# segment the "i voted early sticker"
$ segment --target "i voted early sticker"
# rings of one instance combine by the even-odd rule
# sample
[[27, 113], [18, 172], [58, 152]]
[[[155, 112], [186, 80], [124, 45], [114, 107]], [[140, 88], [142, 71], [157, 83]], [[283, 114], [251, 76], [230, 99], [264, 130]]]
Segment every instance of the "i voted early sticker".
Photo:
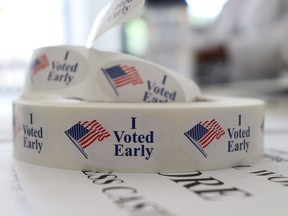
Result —
[[29, 76], [27, 76], [30, 81], [32, 88], [44, 90], [52, 90], [63, 89], [74, 85], [82, 81], [86, 76], [88, 72], [89, 67], [88, 63], [83, 56], [79, 53], [71, 49], [63, 47], [52, 47], [41, 50], [41, 49], [34, 53], [30, 66], [28, 70]]
[[45, 117], [40, 115], [33, 110], [24, 109], [19, 112], [14, 106], [13, 113], [13, 135], [15, 146], [15, 151], [21, 154], [24, 152], [31, 158], [39, 159], [46, 155], [50, 149], [54, 142], [53, 132], [48, 122]]
[[167, 130], [158, 122], [150, 118], [136, 114], [124, 112], [123, 113], [117, 112], [100, 112], [102, 113], [91, 114], [80, 116], [67, 124], [62, 133], [62, 142], [66, 152], [70, 153], [77, 160], [87, 164], [101, 168], [114, 169], [134, 168], [160, 159], [167, 150], [169, 146], [170, 140]]
[[116, 101], [136, 101], [150, 103], [164, 103], [185, 101], [185, 95], [182, 87], [178, 80], [173, 76], [162, 68], [155, 65], [133, 60], [121, 60], [123, 61], [112, 62], [101, 67], [97, 74], [97, 82], [104, 92]]
[[199, 116], [198, 118], [194, 118], [183, 130], [180, 135], [179, 144], [185, 154], [196, 160], [206, 164], [217, 165], [233, 164], [240, 161], [250, 155], [254, 148], [260, 140], [256, 139], [261, 132], [261, 125], [252, 124], [251, 117], [250, 117], [243, 113], [226, 113], [226, 115], [221, 117], [221, 115], [217, 114], [215, 115], [211, 114], [204, 116]]

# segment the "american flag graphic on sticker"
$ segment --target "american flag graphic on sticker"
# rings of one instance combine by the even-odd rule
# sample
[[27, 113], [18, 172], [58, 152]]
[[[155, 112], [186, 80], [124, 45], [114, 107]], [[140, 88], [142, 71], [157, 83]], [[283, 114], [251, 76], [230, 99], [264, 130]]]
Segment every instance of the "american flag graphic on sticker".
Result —
[[20, 121], [18, 115], [14, 114], [13, 117], [13, 137], [15, 138], [17, 135], [18, 134], [20, 133], [22, 129]]
[[82, 121], [80, 121], [69, 129], [65, 131], [65, 133], [72, 142], [83, 155], [86, 159], [88, 159], [88, 155], [85, 151], [85, 149], [97, 141], [102, 142], [102, 141], [110, 136], [110, 134], [97, 120], [90, 121], [80, 122]]
[[225, 132], [215, 119], [212, 120], [203, 122], [200, 122], [183, 134], [194, 144], [194, 145], [203, 155], [203, 156], [207, 158], [207, 153], [205, 152], [205, 148], [209, 146], [215, 139], [220, 139], [225, 133]]
[[115, 66], [107, 68], [106, 69], [102, 68], [102, 70], [109, 83], [118, 97], [119, 93], [117, 89], [130, 84], [134, 86], [137, 85], [142, 84], [144, 83], [140, 75], [137, 70], [134, 66], [120, 65], [115, 65]]
[[30, 67], [31, 71], [31, 74], [33, 78], [36, 74], [37, 74], [42, 70], [49, 66], [49, 62], [47, 56], [44, 54], [38, 57], [32, 62]]

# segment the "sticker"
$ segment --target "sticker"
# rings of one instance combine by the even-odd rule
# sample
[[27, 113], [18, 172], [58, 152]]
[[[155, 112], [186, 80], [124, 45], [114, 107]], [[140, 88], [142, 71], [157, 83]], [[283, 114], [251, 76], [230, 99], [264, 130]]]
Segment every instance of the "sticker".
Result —
[[252, 144], [260, 141], [254, 139], [257, 133], [261, 133], [261, 126], [259, 122], [259, 128], [252, 125], [250, 119], [244, 114], [239, 114], [226, 113], [221, 119], [220, 114], [203, 116], [196, 118], [184, 128], [180, 136], [180, 145], [182, 149], [186, 154], [194, 159], [203, 163], [215, 165], [223, 165], [237, 162], [240, 160], [245, 158], [253, 148]]
[[86, 44], [87, 47], [92, 47], [98, 37], [104, 33], [106, 31], [117, 25], [139, 18], [141, 14], [142, 10], [144, 6], [145, 0], [113, 0], [112, 2], [108, 3], [108, 5], [103, 9], [100, 12], [96, 18], [92, 29], [89, 35], [88, 40]]
[[39, 115], [33, 111], [31, 111], [24, 109], [18, 113], [16, 108], [14, 108], [13, 119], [13, 135], [15, 146], [15, 150], [27, 154], [31, 158], [40, 158], [47, 153], [50, 149], [54, 142], [51, 128], [48, 122], [44, 117]]
[[76, 159], [84, 163], [101, 168], [114, 169], [128, 168], [137, 167], [158, 160], [168, 149], [170, 142], [169, 133], [160, 123], [150, 118], [138, 114], [123, 112], [124, 113], [114, 112], [103, 112], [95, 114], [91, 114], [80, 116], [69, 123], [65, 128], [62, 135], [62, 142], [65, 149], [63, 152], [69, 152]]
[[82, 81], [87, 75], [89, 68], [88, 63], [82, 55], [75, 51], [71, 50], [67, 48], [57, 47], [51, 47], [51, 49], [47, 48], [45, 51], [35, 52], [31, 62], [29, 70], [30, 76], [28, 76], [31, 80], [31, 86], [37, 89], [45, 90], [49, 90], [51, 89], [55, 90], [70, 87]]
[[12, 130], [13, 135], [13, 139], [14, 143], [13, 141], [14, 144], [16, 140], [16, 136], [17, 138], [18, 136], [22, 131], [22, 129], [23, 127], [18, 114], [15, 110], [16, 110], [15, 104], [13, 104], [13, 132]]
[[116, 101], [127, 101], [127, 98], [132, 101], [142, 101], [147, 103], [151, 102], [156, 103], [163, 103], [185, 101], [185, 95], [181, 86], [178, 82], [161, 68], [142, 62], [130, 60], [124, 60], [110, 63], [102, 67], [97, 74], [97, 80], [98, 84], [103, 91]]

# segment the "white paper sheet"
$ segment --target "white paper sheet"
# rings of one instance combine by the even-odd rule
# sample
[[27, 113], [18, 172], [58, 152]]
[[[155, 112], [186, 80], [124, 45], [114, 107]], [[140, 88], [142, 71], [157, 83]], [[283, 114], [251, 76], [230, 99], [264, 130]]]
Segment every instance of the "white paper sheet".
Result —
[[[284, 149], [281, 144], [278, 150], [274, 144], [272, 152], [266, 152], [271, 158], [267, 156], [257, 163], [248, 167], [236, 168], [212, 171], [171, 174], [160, 175], [156, 174], [136, 174], [102, 173], [86, 172], [63, 170], [40, 167], [13, 160], [11, 154], [11, 144], [0, 144], [1, 157], [0, 195], [1, 211], [8, 215], [194, 215], [219, 215], [249, 215], [287, 215], [288, 209], [286, 203], [288, 196], [288, 162], [281, 159]], [[287, 141], [288, 135], [282, 137]], [[277, 149], [280, 153], [277, 156]]]

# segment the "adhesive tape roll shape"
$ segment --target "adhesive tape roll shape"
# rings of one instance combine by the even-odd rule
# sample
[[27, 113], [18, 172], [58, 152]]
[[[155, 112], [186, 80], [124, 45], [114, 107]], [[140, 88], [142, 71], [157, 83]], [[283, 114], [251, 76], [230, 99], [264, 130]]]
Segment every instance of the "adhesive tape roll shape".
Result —
[[[30, 66], [27, 71], [25, 85], [20, 99], [13, 103], [13, 133], [14, 145], [13, 151], [15, 158], [32, 164], [57, 168], [80, 170], [90, 170], [102, 172], [179, 172], [217, 169], [249, 164], [258, 160], [263, 153], [264, 102], [250, 99], [203, 98], [197, 85], [191, 80], [185, 78], [163, 67], [136, 57], [118, 53], [101, 52], [95, 49], [75, 46], [55, 46], [41, 48], [34, 51]], [[112, 26], [139, 16], [145, 1], [130, 1], [127, 13], [111, 18], [110, 12], [114, 13], [114, 4], [119, 3], [114, 1], [97, 18], [88, 44], [93, 45], [97, 38]]]
[[14, 154], [17, 159], [38, 165], [67, 169], [124, 172], [180, 172], [226, 168], [238, 165], [246, 165], [256, 161], [263, 155], [264, 102], [256, 100], [246, 99], [203, 98], [197, 85], [192, 81], [184, 78], [160, 66], [135, 57], [122, 54], [103, 52], [82, 47], [68, 46], [58, 46], [42, 48], [35, 51], [33, 55], [30, 68], [28, 69], [23, 93], [20, 100], [14, 102], [13, 110], [14, 134]]
[[238, 165], [246, 165], [256, 161], [262, 156], [263, 152], [264, 103], [257, 100], [245, 99], [206, 98], [203, 102], [162, 104], [156, 103], [97, 103], [72, 100], [51, 99], [35, 100], [19, 100], [14, 103], [14, 154], [17, 159], [38, 165], [67, 169], [122, 172], [178, 172], [226, 168]]

